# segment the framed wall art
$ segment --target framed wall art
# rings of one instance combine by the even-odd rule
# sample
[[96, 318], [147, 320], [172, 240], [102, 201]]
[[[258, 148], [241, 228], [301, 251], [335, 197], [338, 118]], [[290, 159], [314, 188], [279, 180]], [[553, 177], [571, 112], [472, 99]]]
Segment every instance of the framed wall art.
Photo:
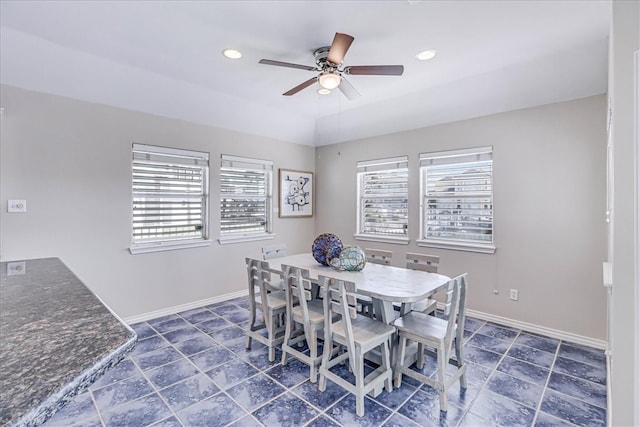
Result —
[[283, 169], [279, 169], [279, 217], [311, 217], [313, 214], [313, 172], [309, 172]]

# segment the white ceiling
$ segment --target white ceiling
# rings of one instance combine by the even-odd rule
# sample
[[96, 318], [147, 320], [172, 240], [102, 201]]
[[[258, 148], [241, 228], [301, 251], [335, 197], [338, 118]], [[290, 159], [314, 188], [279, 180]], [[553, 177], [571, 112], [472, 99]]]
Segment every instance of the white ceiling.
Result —
[[[303, 144], [318, 145], [417, 128], [430, 125], [602, 93], [606, 91], [610, 5], [608, 1], [273, 1], [0, 1], [0, 81], [5, 84], [247, 132]], [[356, 37], [344, 60], [346, 65], [404, 64], [404, 76], [349, 76], [349, 81], [363, 96], [350, 102], [338, 90], [327, 96], [318, 95], [312, 86], [289, 98], [280, 94], [313, 76], [313, 72], [257, 64], [263, 58], [314, 66], [313, 49], [330, 44], [336, 31]], [[220, 55], [227, 46], [241, 50], [245, 57], [234, 62]], [[432, 61], [418, 62], [414, 55], [425, 49], [436, 49], [439, 55]]]

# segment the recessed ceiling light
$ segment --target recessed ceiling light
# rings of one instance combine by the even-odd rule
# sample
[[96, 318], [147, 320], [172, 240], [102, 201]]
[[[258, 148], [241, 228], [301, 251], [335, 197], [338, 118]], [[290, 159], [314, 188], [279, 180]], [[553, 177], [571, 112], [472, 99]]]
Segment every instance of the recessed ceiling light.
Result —
[[416, 55], [416, 59], [422, 61], [433, 59], [436, 55], [438, 51], [432, 50], [428, 50], [420, 52]]
[[242, 54], [240, 51], [233, 49], [226, 49], [222, 51], [222, 54], [226, 57], [230, 59], [238, 59], [242, 58]]
[[321, 88], [317, 90], [317, 93], [321, 95], [326, 95], [331, 94], [331, 90], [325, 88]]

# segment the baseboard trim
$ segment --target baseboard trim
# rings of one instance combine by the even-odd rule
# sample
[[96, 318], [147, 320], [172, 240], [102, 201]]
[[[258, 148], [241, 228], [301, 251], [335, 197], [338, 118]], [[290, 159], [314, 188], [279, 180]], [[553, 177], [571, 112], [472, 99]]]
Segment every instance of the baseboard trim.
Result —
[[608, 347], [606, 341], [583, 336], [564, 331], [537, 325], [508, 318], [469, 309], [465, 310], [468, 316], [509, 326], [526, 331], [574, 343], [605, 350]]
[[[541, 326], [508, 318], [469, 309], [465, 310], [469, 316], [538, 334], [604, 350], [608, 347], [606, 341], [591, 338], [567, 332]], [[244, 296], [248, 294], [248, 290], [244, 290], [170, 307], [134, 316], [129, 317], [122, 319], [129, 325], [176, 313]], [[439, 308], [443, 308], [441, 303], [438, 303]]]
[[124, 322], [130, 325], [160, 317], [173, 314], [192, 309], [199, 308], [204, 306], [221, 302], [239, 297], [245, 296], [248, 294], [248, 290], [244, 290], [201, 300], [161, 309], [130, 317], [124, 318]]

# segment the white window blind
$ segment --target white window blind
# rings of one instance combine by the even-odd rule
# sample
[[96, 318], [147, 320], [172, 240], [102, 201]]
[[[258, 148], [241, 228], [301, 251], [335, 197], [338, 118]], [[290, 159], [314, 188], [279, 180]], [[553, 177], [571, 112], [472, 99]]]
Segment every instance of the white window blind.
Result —
[[485, 245], [493, 245], [493, 171], [492, 146], [479, 148], [420, 154], [422, 201], [422, 239], [430, 241], [444, 241]]
[[221, 239], [225, 236], [247, 236], [271, 233], [271, 225], [272, 185], [273, 163], [270, 161], [222, 155], [221, 159], [220, 180], [220, 204], [221, 210], [220, 227]]
[[408, 156], [366, 161], [357, 162], [358, 189], [358, 234], [365, 235], [396, 237], [407, 237], [408, 217]]
[[207, 153], [138, 144], [133, 144], [132, 157], [132, 194], [133, 198], [132, 209], [132, 243], [134, 247], [151, 243], [155, 245], [166, 242], [173, 243], [188, 240], [203, 240], [207, 238], [208, 173], [209, 157]]

